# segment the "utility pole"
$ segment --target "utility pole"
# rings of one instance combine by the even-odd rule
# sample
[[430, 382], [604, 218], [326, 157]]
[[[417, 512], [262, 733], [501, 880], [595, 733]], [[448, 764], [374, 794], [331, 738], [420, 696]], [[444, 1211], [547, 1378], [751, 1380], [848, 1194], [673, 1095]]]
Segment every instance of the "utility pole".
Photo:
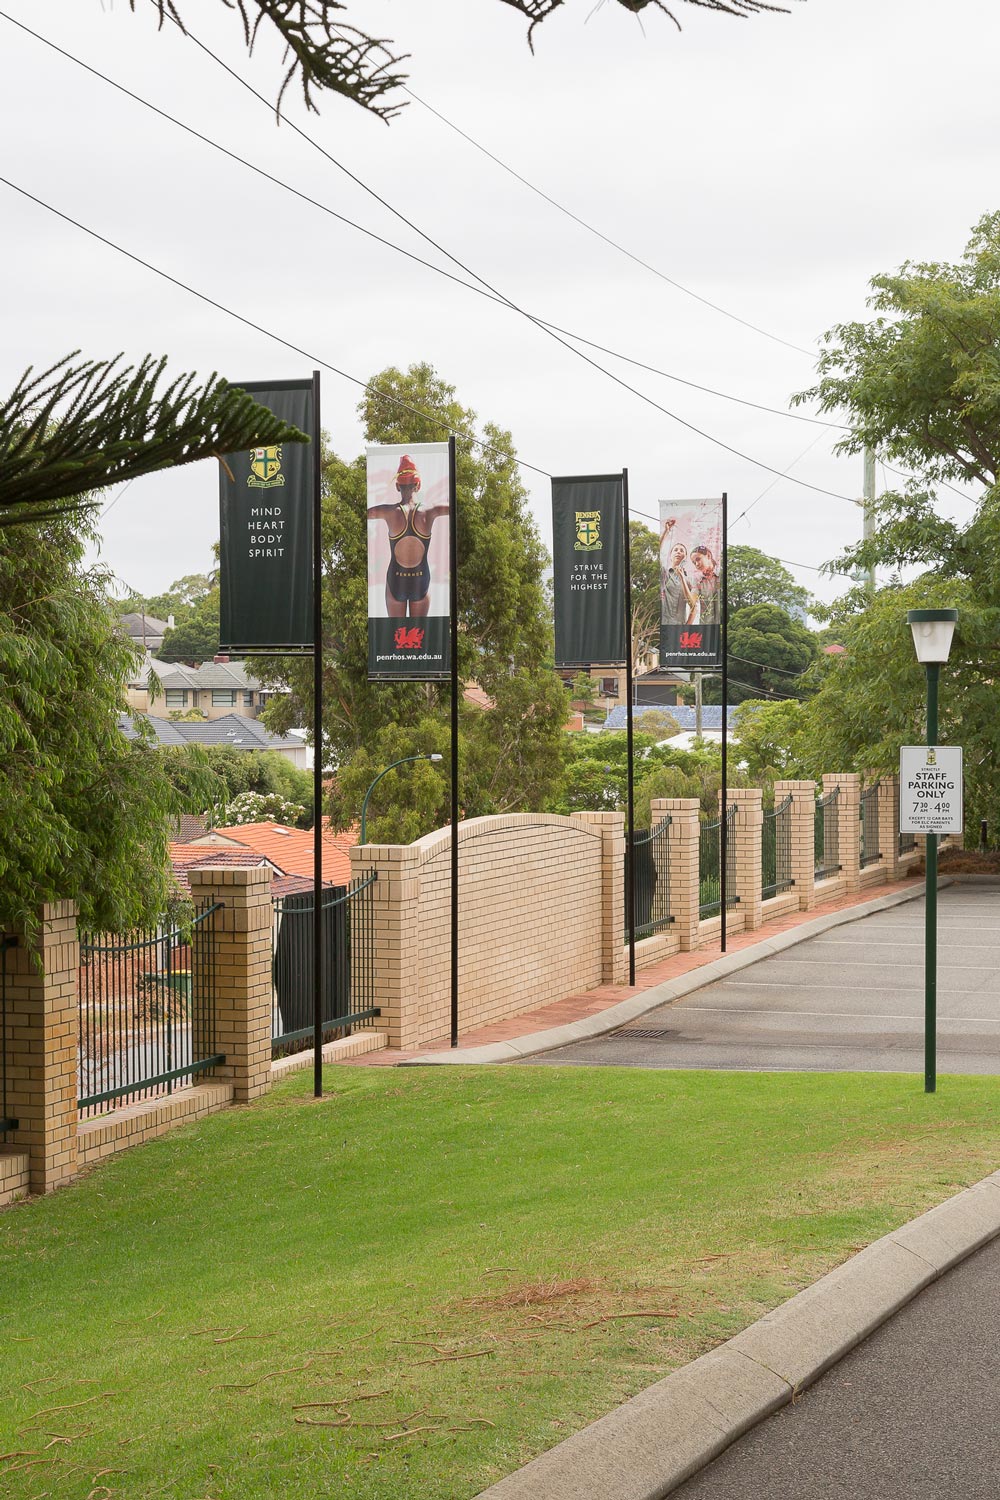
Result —
[[702, 713], [703, 705], [703, 673], [695, 670], [694, 674], [695, 692], [695, 733], [699, 739], [702, 735], [703, 717]]
[[[864, 497], [862, 503], [864, 509], [863, 538], [867, 543], [874, 535], [875, 469], [875, 451], [866, 445], [864, 452]], [[874, 562], [867, 569], [867, 587], [870, 595], [874, 596], [876, 589], [876, 576]]]

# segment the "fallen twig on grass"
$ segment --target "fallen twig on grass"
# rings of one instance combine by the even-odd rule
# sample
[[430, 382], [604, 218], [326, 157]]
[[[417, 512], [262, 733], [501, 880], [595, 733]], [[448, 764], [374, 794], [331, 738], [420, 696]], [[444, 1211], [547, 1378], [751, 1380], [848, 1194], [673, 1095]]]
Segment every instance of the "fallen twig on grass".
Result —
[[49, 1415], [66, 1410], [74, 1409], [103, 1399], [107, 1399], [118, 1394], [117, 1392], [105, 1392], [74, 1403], [68, 1403], [39, 1411], [33, 1414], [32, 1418], [33, 1422], [42, 1416]]
[[222, 1338], [217, 1338], [212, 1341], [216, 1344], [223, 1344], [235, 1341], [240, 1339], [251, 1340], [265, 1340], [275, 1336], [273, 1332], [269, 1333], [253, 1334], [245, 1333], [242, 1328], [235, 1332]]
[[443, 1429], [432, 1425], [427, 1425], [416, 1428], [399, 1432], [395, 1434], [387, 1435], [383, 1438], [383, 1442], [388, 1443], [395, 1442], [405, 1438], [413, 1436], [423, 1432], [437, 1432]]
[[675, 1309], [664, 1310], [660, 1309], [634, 1312], [624, 1312], [609, 1314], [580, 1325], [581, 1330], [590, 1328], [609, 1321], [627, 1318], [656, 1317], [669, 1318], [680, 1318], [680, 1312]]
[[301, 1416], [297, 1416], [293, 1419], [297, 1424], [331, 1428], [341, 1428], [351, 1425], [352, 1420], [349, 1413], [341, 1413], [340, 1420], [333, 1421]]
[[221, 1390], [229, 1389], [243, 1391], [251, 1389], [265, 1381], [285, 1374], [299, 1372], [309, 1368], [312, 1360], [307, 1360], [304, 1364], [267, 1372], [256, 1380], [245, 1383], [229, 1383], [213, 1386], [212, 1389]]
[[497, 1351], [490, 1349], [466, 1353], [453, 1353], [414, 1362], [414, 1367], [424, 1365], [430, 1365], [462, 1360], [493, 1356]]
[[391, 1393], [389, 1389], [386, 1390], [344, 1397], [334, 1401], [299, 1403], [293, 1405], [292, 1410], [300, 1410], [322, 1408], [338, 1408], [361, 1401], [373, 1400]]

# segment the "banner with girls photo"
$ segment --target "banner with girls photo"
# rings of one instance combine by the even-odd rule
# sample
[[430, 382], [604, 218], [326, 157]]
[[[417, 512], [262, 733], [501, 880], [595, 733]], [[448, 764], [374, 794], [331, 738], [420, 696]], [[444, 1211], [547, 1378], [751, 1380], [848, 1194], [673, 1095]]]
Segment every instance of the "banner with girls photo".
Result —
[[659, 547], [661, 596], [660, 667], [716, 671], [722, 667], [722, 619], [725, 529], [724, 501], [721, 497], [703, 500], [661, 501]]
[[448, 443], [370, 446], [367, 451], [368, 680], [445, 680], [450, 674], [450, 588], [449, 529], [451, 510]]

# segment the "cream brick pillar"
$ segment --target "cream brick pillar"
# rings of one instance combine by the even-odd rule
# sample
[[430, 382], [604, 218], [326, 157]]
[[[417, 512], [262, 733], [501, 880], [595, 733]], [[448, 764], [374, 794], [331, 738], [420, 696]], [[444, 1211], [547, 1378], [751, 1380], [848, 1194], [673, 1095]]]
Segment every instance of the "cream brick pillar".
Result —
[[625, 916], [625, 813], [610, 812], [582, 812], [573, 815], [573, 820], [601, 830], [602, 839], [601, 908], [602, 912], [601, 963], [602, 984], [626, 984], [628, 976], [627, 938]]
[[79, 1032], [78, 989], [79, 949], [75, 904], [67, 901], [46, 904], [39, 910], [40, 930], [31, 944], [20, 931], [0, 934], [16, 938], [16, 945], [6, 949], [7, 1106], [10, 1117], [18, 1120], [18, 1128], [8, 1136], [8, 1142], [29, 1152], [29, 1185], [32, 1192], [45, 1194], [71, 1179], [77, 1171], [78, 1036]]
[[695, 798], [657, 798], [650, 801], [653, 823], [667, 815], [671, 820], [669, 835], [669, 907], [672, 918], [672, 930], [678, 937], [681, 951], [695, 951], [698, 945], [699, 917], [699, 800]]
[[779, 805], [790, 794], [792, 798], [791, 813], [791, 875], [798, 898], [799, 911], [812, 910], [815, 906], [815, 832], [816, 784], [809, 780], [779, 780], [774, 783], [775, 806]]
[[373, 1003], [381, 1012], [374, 1025], [386, 1033], [389, 1047], [409, 1049], [420, 1043], [420, 903], [421, 881], [420, 850], [413, 846], [368, 845], [350, 849], [352, 880], [378, 873], [372, 892], [373, 903], [372, 942]]
[[[736, 813], [732, 828], [732, 852], [730, 868], [738, 902], [737, 912], [743, 914], [744, 931], [758, 930], [762, 924], [762, 792], [760, 788], [730, 788], [726, 791], [730, 805], [735, 805]], [[721, 787], [718, 795], [721, 809]]]
[[879, 779], [878, 802], [878, 828], [882, 867], [888, 882], [900, 878], [899, 860], [898, 797], [898, 777], [884, 775]]
[[[223, 907], [195, 929], [193, 964], [196, 973], [200, 966], [198, 950], [205, 955], [204, 966], [215, 965], [215, 1050], [226, 1055], [226, 1063], [219, 1068], [218, 1076], [232, 1080], [235, 1103], [246, 1103], [269, 1090], [271, 1079], [273, 905], [271, 897], [271, 871], [269, 867], [205, 867], [191, 869], [188, 877], [196, 907], [218, 902]], [[215, 958], [210, 961], [207, 956], [210, 946]]]
[[861, 778], [858, 773], [823, 773], [823, 796], [839, 786], [838, 821], [839, 861], [848, 893], [857, 893], [860, 889], [860, 804]]

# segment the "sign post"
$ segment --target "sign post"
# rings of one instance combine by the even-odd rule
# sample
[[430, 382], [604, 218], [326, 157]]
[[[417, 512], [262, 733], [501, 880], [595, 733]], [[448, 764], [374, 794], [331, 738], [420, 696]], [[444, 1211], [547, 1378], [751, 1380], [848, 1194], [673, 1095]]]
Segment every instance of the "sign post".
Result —
[[903, 746], [900, 751], [900, 831], [926, 835], [925, 1020], [925, 1093], [936, 1092], [936, 990], [937, 968], [937, 847], [940, 834], [961, 833], [963, 829], [963, 752], [961, 747], [936, 745], [937, 725], [937, 664], [928, 667], [928, 746]]

